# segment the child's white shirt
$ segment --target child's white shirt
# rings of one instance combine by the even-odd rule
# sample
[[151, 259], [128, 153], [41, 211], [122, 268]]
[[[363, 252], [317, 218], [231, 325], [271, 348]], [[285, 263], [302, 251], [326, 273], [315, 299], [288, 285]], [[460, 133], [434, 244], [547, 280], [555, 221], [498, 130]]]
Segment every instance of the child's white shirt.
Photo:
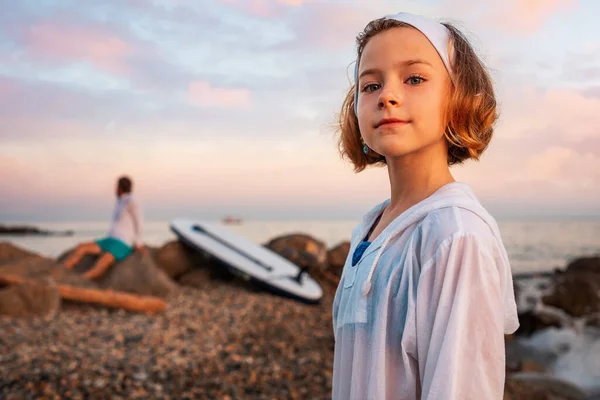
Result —
[[445, 186], [395, 219], [369, 246], [356, 266], [352, 266], [353, 253], [380, 214], [389, 203], [389, 199], [372, 209], [353, 232], [350, 250], [333, 303], [333, 324], [335, 339], [335, 350], [332, 399], [386, 400], [391, 399], [446, 399], [502, 399], [505, 379], [505, 358], [504, 335], [515, 332], [519, 325], [509, 262], [496, 222], [481, 205], [468, 185], [455, 182]]
[[118, 199], [114, 209], [110, 228], [107, 236], [119, 239], [129, 246], [142, 245], [142, 215], [140, 207], [135, 198], [129, 194], [125, 194]]

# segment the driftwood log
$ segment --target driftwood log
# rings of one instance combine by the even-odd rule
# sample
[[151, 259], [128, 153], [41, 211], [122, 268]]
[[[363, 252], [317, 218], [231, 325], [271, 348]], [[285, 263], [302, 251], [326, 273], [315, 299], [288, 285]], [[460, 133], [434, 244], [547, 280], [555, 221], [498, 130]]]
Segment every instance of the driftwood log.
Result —
[[[79, 302], [92, 303], [112, 308], [119, 308], [134, 311], [150, 313], [159, 312], [163, 311], [166, 307], [166, 302], [160, 298], [149, 296], [143, 296], [109, 290], [105, 290], [88, 288], [84, 288], [63, 284], [57, 284], [57, 288], [62, 298], [73, 301]], [[10, 285], [23, 283], [28, 280], [21, 276], [14, 274], [0, 274], [0, 284]]]

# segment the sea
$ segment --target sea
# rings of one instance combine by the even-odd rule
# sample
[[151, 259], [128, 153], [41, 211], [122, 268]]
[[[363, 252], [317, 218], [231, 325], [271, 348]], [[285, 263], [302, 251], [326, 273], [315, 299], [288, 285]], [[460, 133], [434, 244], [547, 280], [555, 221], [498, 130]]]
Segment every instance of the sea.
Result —
[[[600, 255], [600, 217], [592, 218], [555, 218], [497, 219], [503, 241], [508, 253], [512, 269], [514, 274], [543, 272], [565, 267], [568, 262], [579, 256]], [[359, 220], [286, 220], [276, 221], [246, 220], [239, 224], [231, 224], [226, 227], [258, 244], [263, 244], [277, 236], [298, 233], [304, 233], [324, 242], [329, 248], [343, 241], [349, 240], [352, 230], [358, 225]], [[49, 257], [55, 257], [80, 242], [92, 240], [102, 236], [108, 231], [108, 221], [79, 221], [77, 222], [30, 222], [26, 224], [53, 231], [74, 230], [73, 236], [20, 236], [6, 235], [0, 236], [0, 241], [9, 241], [19, 246]], [[170, 229], [170, 220], [146, 221], [143, 228], [143, 238], [146, 245], [159, 246], [176, 238]]]

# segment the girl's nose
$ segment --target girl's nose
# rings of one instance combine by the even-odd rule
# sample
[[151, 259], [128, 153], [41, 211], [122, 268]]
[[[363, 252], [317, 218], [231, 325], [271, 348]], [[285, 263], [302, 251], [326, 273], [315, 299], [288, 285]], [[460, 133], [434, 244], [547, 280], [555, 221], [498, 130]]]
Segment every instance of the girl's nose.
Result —
[[380, 95], [378, 103], [378, 107], [381, 108], [390, 107], [394, 107], [400, 105], [401, 101], [401, 95], [400, 91], [396, 88], [388, 87], [384, 87]]

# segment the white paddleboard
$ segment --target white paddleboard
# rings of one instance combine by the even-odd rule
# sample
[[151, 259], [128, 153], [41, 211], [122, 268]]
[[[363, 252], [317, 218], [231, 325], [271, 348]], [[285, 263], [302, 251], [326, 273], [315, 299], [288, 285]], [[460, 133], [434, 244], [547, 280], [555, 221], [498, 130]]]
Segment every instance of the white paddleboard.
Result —
[[229, 267], [233, 273], [247, 280], [253, 280], [266, 287], [281, 294], [307, 302], [314, 303], [319, 302], [323, 293], [319, 284], [306, 272], [300, 274], [301, 270], [298, 266], [277, 253], [230, 231], [224, 227], [209, 222], [186, 219], [176, 219], [171, 222], [171, 229], [180, 240], [196, 250], [203, 251], [216, 258]]

